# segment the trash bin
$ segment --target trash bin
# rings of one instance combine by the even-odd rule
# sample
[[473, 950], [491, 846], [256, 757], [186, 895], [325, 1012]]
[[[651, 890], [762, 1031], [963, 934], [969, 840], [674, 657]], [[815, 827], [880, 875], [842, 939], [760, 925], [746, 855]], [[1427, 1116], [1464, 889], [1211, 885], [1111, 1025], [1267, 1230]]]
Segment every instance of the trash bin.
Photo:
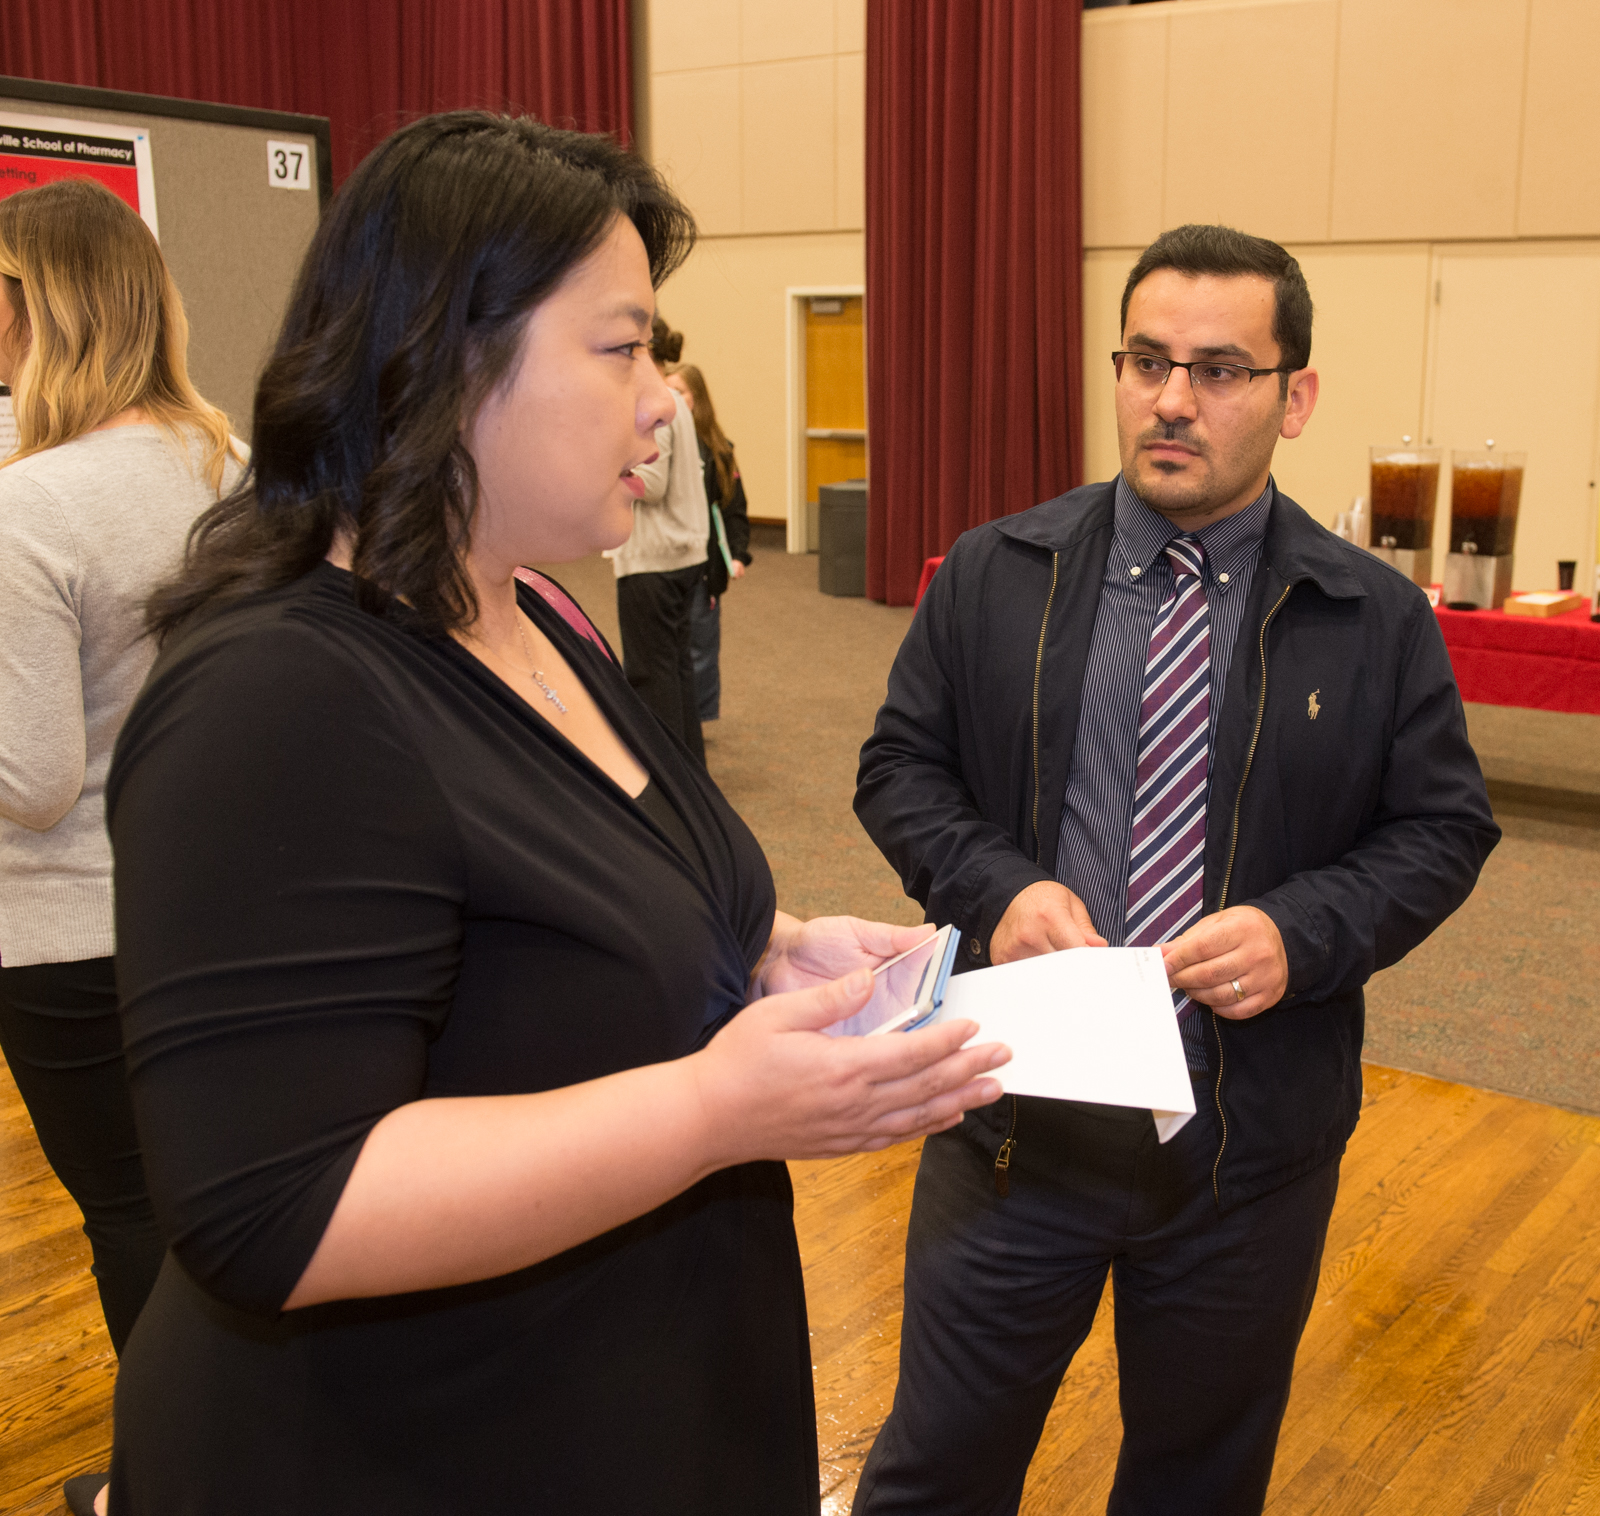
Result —
[[834, 596], [865, 596], [866, 573], [867, 480], [857, 479], [819, 487], [819, 591]]

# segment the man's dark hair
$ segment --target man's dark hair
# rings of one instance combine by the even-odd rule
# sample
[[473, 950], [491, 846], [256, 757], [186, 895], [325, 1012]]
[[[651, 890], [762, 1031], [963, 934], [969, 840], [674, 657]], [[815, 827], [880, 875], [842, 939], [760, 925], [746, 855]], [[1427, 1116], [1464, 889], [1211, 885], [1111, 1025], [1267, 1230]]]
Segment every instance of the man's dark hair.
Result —
[[358, 602], [378, 613], [404, 601], [426, 629], [440, 634], [472, 622], [478, 607], [463, 560], [477, 499], [477, 471], [460, 435], [463, 422], [512, 373], [527, 315], [606, 237], [619, 216], [631, 220], [643, 242], [655, 286], [683, 261], [695, 238], [693, 218], [649, 164], [611, 139], [473, 111], [426, 116], [390, 136], [353, 172], [331, 204], [309, 248], [255, 396], [252, 466], [243, 484], [195, 523], [180, 576], [157, 591], [147, 606], [147, 625], [163, 639], [203, 607], [289, 582], [320, 563], [339, 532], [350, 538]]
[[[1256, 275], [1268, 280], [1274, 285], [1275, 301], [1272, 335], [1280, 350], [1280, 363], [1291, 369], [1305, 368], [1310, 362], [1313, 306], [1300, 264], [1279, 244], [1220, 225], [1189, 224], [1165, 232], [1146, 248], [1128, 276], [1121, 302], [1121, 330], [1125, 334], [1130, 300], [1135, 287], [1152, 273], [1168, 267], [1188, 276], [1211, 275], [1225, 277]], [[1280, 375], [1281, 394], [1287, 394], [1288, 374]]]

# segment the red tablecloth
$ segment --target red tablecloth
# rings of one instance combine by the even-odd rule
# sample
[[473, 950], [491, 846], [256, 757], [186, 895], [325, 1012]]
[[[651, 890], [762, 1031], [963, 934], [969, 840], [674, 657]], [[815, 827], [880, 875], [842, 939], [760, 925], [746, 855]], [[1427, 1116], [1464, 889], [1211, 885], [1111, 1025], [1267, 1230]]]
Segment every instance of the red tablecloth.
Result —
[[[1591, 623], [1587, 608], [1548, 618], [1508, 615], [1502, 611], [1453, 611], [1441, 605], [1437, 613], [1463, 700], [1471, 702], [1600, 715], [1600, 623]], [[942, 556], [925, 560], [915, 602], [921, 600], [942, 560]]]
[[1437, 613], [1463, 699], [1480, 703], [1600, 715], [1600, 623], [1591, 623], [1587, 609], [1547, 618], [1509, 615], [1502, 611], [1453, 611], [1440, 606]]

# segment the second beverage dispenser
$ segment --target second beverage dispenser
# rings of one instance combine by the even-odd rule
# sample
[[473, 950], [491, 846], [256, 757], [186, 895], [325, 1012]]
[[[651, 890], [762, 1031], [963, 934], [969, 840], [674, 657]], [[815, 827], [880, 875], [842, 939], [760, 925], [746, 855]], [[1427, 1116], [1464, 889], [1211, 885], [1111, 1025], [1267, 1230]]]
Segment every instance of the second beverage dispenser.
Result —
[[1491, 439], [1482, 450], [1452, 451], [1451, 523], [1449, 548], [1443, 578], [1443, 602], [1458, 609], [1500, 609], [1511, 592], [1513, 552], [1526, 456], [1524, 452], [1497, 452]]

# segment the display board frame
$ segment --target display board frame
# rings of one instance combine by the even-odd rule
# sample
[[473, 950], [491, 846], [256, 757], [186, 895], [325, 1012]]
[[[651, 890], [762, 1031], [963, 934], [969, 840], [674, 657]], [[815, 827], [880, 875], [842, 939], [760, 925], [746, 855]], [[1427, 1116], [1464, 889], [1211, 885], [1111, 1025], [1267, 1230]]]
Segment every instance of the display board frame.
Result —
[[55, 107], [73, 107], [134, 115], [146, 115], [307, 135], [317, 138], [317, 185], [319, 209], [325, 207], [333, 192], [330, 121], [325, 117], [184, 100], [177, 98], [33, 80], [0, 74], [0, 99], [27, 100]]
[[[323, 117], [240, 107], [0, 75], [0, 115], [65, 118], [86, 126], [99, 123], [148, 131], [161, 247], [185, 302], [191, 330], [188, 365], [202, 395], [228, 412], [238, 433], [247, 440], [256, 379], [278, 330], [295, 275], [333, 189], [330, 123]], [[273, 150], [304, 151], [312, 159], [310, 179], [269, 183]]]

